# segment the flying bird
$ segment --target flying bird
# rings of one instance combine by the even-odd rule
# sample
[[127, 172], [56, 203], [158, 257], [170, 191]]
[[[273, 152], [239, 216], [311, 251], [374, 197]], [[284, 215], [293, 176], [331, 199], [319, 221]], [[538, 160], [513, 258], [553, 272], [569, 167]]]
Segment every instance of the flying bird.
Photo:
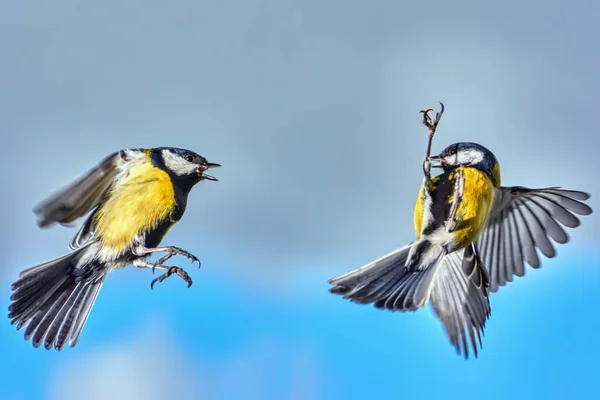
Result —
[[[444, 104], [433, 121], [428, 114], [431, 110], [423, 110], [423, 122], [429, 129], [429, 143], [423, 167], [424, 177], [418, 194], [414, 215], [416, 240], [366, 265], [330, 280], [330, 291], [356, 303], [371, 304], [380, 309], [395, 311], [414, 311], [431, 303], [434, 311], [443, 324], [450, 341], [458, 354], [468, 358], [470, 345], [476, 358], [482, 345], [481, 337], [490, 314], [489, 294], [496, 292], [514, 277], [525, 275], [525, 262], [537, 269], [542, 265], [537, 250], [549, 259], [555, 257], [556, 251], [549, 238], [562, 245], [570, 239], [563, 227], [574, 228], [580, 225], [579, 215], [589, 215], [593, 210], [583, 202], [591, 198], [586, 192], [562, 189], [558, 187], [530, 188], [519, 186], [502, 186], [499, 162], [492, 152], [480, 144], [468, 142], [451, 144], [436, 156], [430, 157], [433, 136], [444, 110]], [[431, 176], [430, 167], [441, 168], [441, 175]]]
[[[172, 246], [158, 247], [168, 230], [181, 219], [185, 211], [189, 192], [199, 182], [205, 180], [217, 181], [216, 177], [206, 174], [207, 170], [220, 166], [189, 150], [171, 147], [146, 149], [124, 149], [110, 155], [80, 178], [34, 209], [40, 227], [48, 227], [56, 223], [66, 225], [84, 216], [89, 215], [69, 244], [71, 252], [57, 259], [21, 271], [18, 281], [13, 282], [9, 317], [18, 330], [25, 328], [25, 340], [32, 340], [33, 346], [38, 347], [43, 343], [45, 348], [60, 350], [68, 343], [71, 347], [76, 345], [98, 294], [109, 272], [129, 265], [166, 271], [151, 282], [151, 286], [174, 274], [179, 276], [191, 286], [192, 280], [183, 268], [163, 264], [177, 253], [201, 265], [197, 257], [182, 249]], [[154, 263], [148, 263], [147, 258], [154, 253], [165, 253]]]

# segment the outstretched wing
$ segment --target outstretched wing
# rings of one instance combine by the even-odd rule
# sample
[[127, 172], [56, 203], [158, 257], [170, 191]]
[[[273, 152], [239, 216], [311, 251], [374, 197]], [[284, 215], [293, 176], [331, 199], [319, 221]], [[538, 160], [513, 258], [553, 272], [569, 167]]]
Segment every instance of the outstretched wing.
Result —
[[468, 359], [470, 347], [476, 357], [486, 322], [490, 314], [490, 307], [488, 299], [488, 278], [473, 245], [449, 254], [442, 252], [432, 263], [420, 266], [413, 271], [409, 271], [405, 266], [410, 249], [414, 242], [407, 246], [394, 251], [362, 267], [330, 280], [333, 285], [329, 292], [340, 295], [356, 303], [365, 304], [373, 303], [377, 308], [395, 311], [413, 311], [424, 306], [430, 301], [436, 314], [443, 324], [450, 341], [458, 353]]
[[115, 152], [107, 157], [99, 164], [73, 183], [60, 191], [34, 209], [34, 213], [38, 216], [38, 226], [43, 227], [48, 227], [55, 223], [68, 224], [85, 215], [100, 204], [107, 192], [111, 189], [115, 182], [119, 171], [119, 162], [122, 152]]
[[494, 205], [484, 228], [477, 242], [483, 264], [490, 273], [490, 292], [496, 292], [499, 288], [512, 280], [514, 275], [522, 277], [525, 273], [525, 262], [535, 268], [539, 268], [541, 264], [537, 249], [548, 258], [553, 258], [557, 253], [549, 238], [560, 244], [568, 243], [569, 237], [562, 226], [574, 228], [580, 225], [580, 221], [575, 214], [588, 216], [593, 210], [583, 202], [591, 196], [581, 191], [564, 190], [557, 187], [533, 189], [517, 186], [515, 187], [502, 187], [496, 190]]

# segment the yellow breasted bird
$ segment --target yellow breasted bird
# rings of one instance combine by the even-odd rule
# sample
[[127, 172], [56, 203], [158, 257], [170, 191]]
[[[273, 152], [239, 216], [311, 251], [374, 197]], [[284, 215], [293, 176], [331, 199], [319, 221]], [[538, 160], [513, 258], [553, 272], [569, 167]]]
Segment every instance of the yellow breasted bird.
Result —
[[[558, 243], [567, 243], [569, 237], [562, 226], [575, 228], [581, 223], [575, 214], [587, 215], [593, 212], [584, 202], [590, 197], [587, 193], [554, 187], [533, 189], [519, 186], [509, 187], [501, 186], [499, 162], [492, 152], [477, 143], [457, 143], [449, 146], [437, 156], [427, 158], [424, 165], [425, 177], [419, 192], [414, 213], [415, 241], [355, 270], [330, 280], [332, 293], [342, 295], [351, 301], [393, 311], [413, 311], [425, 306], [430, 302], [457, 353], [469, 357], [469, 343], [477, 358], [477, 341], [481, 349], [481, 336], [490, 313], [489, 292], [494, 292], [517, 276], [525, 275], [525, 262], [537, 269], [541, 265], [537, 250], [550, 259], [557, 254], [549, 238]], [[441, 168], [443, 173], [433, 178], [429, 175], [429, 166]], [[435, 126], [427, 125], [427, 115], [423, 120], [430, 129], [430, 146]], [[435, 125], [439, 122], [439, 112]]]
[[[25, 340], [31, 340], [36, 348], [43, 343], [46, 349], [61, 350], [67, 342], [72, 348], [77, 342], [101, 287], [109, 271], [132, 264], [140, 268], [155, 268], [167, 271], [151, 282], [151, 286], [175, 273], [191, 285], [192, 281], [184, 269], [163, 265], [167, 260], [177, 254], [185, 256], [200, 265], [200, 261], [187, 251], [173, 246], [158, 247], [166, 233], [184, 215], [189, 191], [201, 180], [218, 180], [205, 172], [209, 169], [220, 166], [189, 150], [170, 147], [148, 149], [125, 149], [111, 154], [93, 169], [35, 209], [40, 227], [48, 227], [55, 223], [68, 224], [90, 213], [69, 245], [71, 252], [60, 258], [23, 270], [17, 281], [13, 282], [9, 317], [18, 330], [25, 328]], [[167, 253], [154, 263], [146, 262], [151, 253]]]

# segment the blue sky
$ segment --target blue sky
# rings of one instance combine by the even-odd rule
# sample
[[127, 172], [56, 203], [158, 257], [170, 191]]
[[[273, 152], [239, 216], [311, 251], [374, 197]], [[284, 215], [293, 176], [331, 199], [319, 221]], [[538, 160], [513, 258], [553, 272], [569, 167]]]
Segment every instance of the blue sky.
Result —
[[590, 309], [600, 298], [596, 290], [600, 272], [589, 265], [598, 263], [598, 256], [566, 250], [563, 255], [571, 262], [550, 262], [544, 271], [536, 271], [492, 298], [492, 313], [479, 359], [466, 361], [455, 355], [443, 334], [441, 326], [429, 309], [405, 315], [377, 311], [368, 306], [352, 306], [325, 291], [325, 273], [315, 274], [310, 285], [300, 285], [287, 295], [275, 296], [234, 279], [224, 278], [215, 267], [193, 272], [195, 283], [188, 291], [180, 281], [167, 281], [153, 292], [148, 288], [149, 272], [132, 269], [113, 275], [100, 296], [81, 341], [76, 348], [57, 353], [34, 349], [6, 323], [0, 329], [0, 349], [5, 356], [3, 375], [6, 380], [3, 399], [78, 398], [84, 390], [91, 399], [114, 398], [133, 390], [141, 398], [161, 399], [173, 394], [177, 398], [263, 398], [268, 399], [396, 397], [403, 394], [415, 398], [476, 398], [484, 393], [491, 398], [563, 398], [567, 396], [586, 396], [595, 391], [595, 366], [600, 355], [595, 335], [600, 325]]
[[91, 399], [212, 399], [247, 398], [270, 399], [441, 398], [590, 396], [594, 391], [600, 347], [595, 340], [600, 258], [597, 213], [583, 219], [581, 227], [570, 231], [571, 243], [557, 247], [559, 256], [491, 296], [492, 311], [479, 360], [466, 361], [456, 355], [430, 309], [408, 314], [393, 314], [349, 303], [328, 293], [327, 279], [364, 264], [413, 239], [412, 214], [427, 139], [417, 111], [444, 102], [447, 108], [434, 143], [434, 152], [455, 141], [476, 141], [491, 149], [500, 160], [504, 185], [559, 186], [591, 192], [590, 206], [598, 212], [600, 187], [594, 164], [600, 144], [593, 118], [600, 106], [597, 93], [600, 58], [594, 48], [600, 4], [594, 1], [561, 2], [509, 1], [494, 4], [474, 1], [413, 3], [390, 0], [274, 1], [178, 1], [165, 6], [163, 2], [138, 0], [93, 2], [54, 0], [0, 3], [0, 126], [2, 149], [0, 180], [5, 186], [0, 202], [0, 255], [0, 307], [9, 306], [10, 285], [21, 269], [64, 255], [75, 228], [37, 229], [31, 208], [111, 152], [126, 147], [178, 146], [191, 149], [222, 165], [217, 183], [204, 182], [192, 191], [185, 216], [163, 241], [190, 250], [203, 261], [200, 271], [183, 260], [195, 283], [189, 290], [178, 279], [169, 279], [150, 291], [151, 272], [130, 268], [111, 274], [100, 294], [78, 345], [58, 353], [33, 348], [6, 320], [0, 327], [2, 399], [80, 399], [83, 392]]

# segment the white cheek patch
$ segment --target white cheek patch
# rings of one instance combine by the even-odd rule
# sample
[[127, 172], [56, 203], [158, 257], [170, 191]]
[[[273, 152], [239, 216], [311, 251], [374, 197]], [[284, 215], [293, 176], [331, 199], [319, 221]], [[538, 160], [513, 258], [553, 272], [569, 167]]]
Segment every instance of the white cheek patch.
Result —
[[168, 150], [162, 150], [162, 156], [166, 167], [177, 175], [181, 176], [184, 175], [189, 175], [195, 173], [198, 167], [196, 164], [189, 162], [183, 158], [175, 154]]
[[[458, 156], [450, 156], [448, 161], [454, 164], [477, 164], [483, 160], [483, 154], [479, 151], [472, 149], [467, 149], [469, 150], [459, 151]], [[456, 163], [456, 157], [459, 160]]]

